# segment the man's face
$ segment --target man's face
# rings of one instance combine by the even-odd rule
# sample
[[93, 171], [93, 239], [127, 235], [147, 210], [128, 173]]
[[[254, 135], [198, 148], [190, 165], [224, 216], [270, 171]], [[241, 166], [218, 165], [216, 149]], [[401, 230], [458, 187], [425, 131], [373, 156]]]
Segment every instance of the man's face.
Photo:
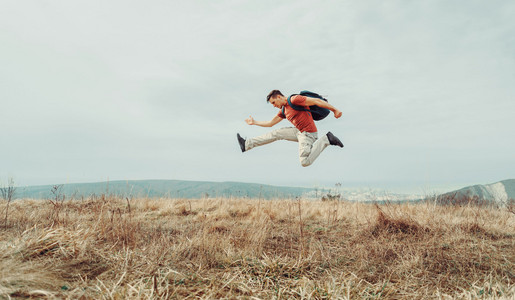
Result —
[[278, 96], [274, 98], [270, 98], [269, 102], [275, 107], [278, 108], [282, 108], [283, 104], [283, 103], [280, 98], [280, 96]]

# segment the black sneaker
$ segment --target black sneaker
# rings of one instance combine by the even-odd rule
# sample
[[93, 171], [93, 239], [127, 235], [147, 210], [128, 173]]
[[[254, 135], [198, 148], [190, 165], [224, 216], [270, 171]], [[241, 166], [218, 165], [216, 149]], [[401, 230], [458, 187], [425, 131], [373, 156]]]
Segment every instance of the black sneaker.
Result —
[[343, 145], [341, 141], [335, 136], [330, 132], [328, 132], [327, 135], [327, 137], [331, 145], [336, 145], [340, 147], [343, 147]]
[[245, 153], [245, 139], [240, 136], [238, 132], [237, 134], [237, 138], [241, 149], [243, 153], [244, 151]]

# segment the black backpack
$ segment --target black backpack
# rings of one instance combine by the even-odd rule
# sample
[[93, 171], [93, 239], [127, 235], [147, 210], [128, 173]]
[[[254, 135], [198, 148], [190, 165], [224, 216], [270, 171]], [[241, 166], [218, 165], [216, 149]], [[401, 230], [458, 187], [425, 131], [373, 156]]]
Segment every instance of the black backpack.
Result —
[[[310, 112], [312, 116], [315, 121], [319, 121], [325, 118], [330, 113], [330, 109], [320, 107], [315, 105], [311, 106], [307, 109], [301, 106], [295, 105], [291, 103], [291, 97], [296, 95], [300, 95], [308, 97], [321, 99], [327, 102], [328, 102], [328, 100], [320, 95], [316, 93], [304, 90], [305, 91], [302, 91], [298, 94], [294, 94], [288, 97], [287, 100], [288, 104], [294, 109], [298, 111], [306, 111]], [[285, 117], [284, 107], [282, 109], [282, 113]]]

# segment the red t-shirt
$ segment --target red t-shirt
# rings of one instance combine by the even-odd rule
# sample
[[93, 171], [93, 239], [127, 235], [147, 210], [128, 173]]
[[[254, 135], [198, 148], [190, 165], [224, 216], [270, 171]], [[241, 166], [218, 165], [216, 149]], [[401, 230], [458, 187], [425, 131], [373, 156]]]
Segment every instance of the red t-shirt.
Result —
[[[317, 128], [313, 119], [310, 112], [304, 111], [298, 111], [290, 107], [288, 103], [284, 106], [284, 116], [281, 109], [278, 114], [278, 116], [284, 119], [285, 118], [289, 120], [299, 131], [304, 132], [317, 132]], [[306, 109], [310, 109], [306, 104], [306, 97], [301, 95], [295, 95], [290, 98], [292, 104], [305, 107]]]

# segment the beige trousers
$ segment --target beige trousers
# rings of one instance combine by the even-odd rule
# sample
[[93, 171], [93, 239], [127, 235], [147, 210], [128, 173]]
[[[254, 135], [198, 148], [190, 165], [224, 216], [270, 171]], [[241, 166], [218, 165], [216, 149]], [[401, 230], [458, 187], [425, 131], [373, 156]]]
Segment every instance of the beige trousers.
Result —
[[311, 165], [325, 148], [330, 144], [326, 135], [319, 139], [317, 137], [317, 132], [310, 133], [308, 132], [300, 132], [296, 127], [286, 127], [272, 131], [260, 136], [246, 139], [245, 146], [246, 151], [259, 146], [265, 145], [278, 140], [285, 140], [297, 142], [299, 143], [299, 157], [301, 165], [304, 167]]

